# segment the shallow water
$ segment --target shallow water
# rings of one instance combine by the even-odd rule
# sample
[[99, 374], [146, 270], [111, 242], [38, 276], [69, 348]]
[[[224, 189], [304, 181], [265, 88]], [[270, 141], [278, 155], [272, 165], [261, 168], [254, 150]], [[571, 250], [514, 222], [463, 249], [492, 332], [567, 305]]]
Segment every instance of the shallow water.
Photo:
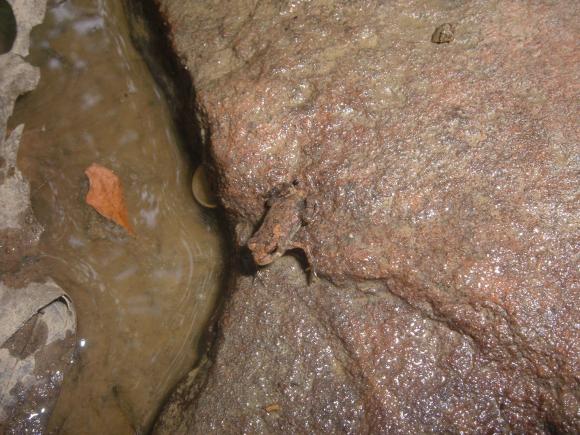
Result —
[[[52, 276], [72, 297], [78, 314], [78, 354], [75, 366], [66, 378], [57, 406], [50, 420], [49, 431], [60, 433], [141, 433], [149, 427], [163, 398], [194, 363], [201, 334], [213, 309], [221, 282], [222, 248], [215, 218], [193, 202], [190, 185], [193, 168], [174, 130], [167, 105], [140, 56], [131, 45], [121, 2], [114, 0], [50, 1], [45, 23], [33, 31], [30, 61], [41, 68], [42, 78], [38, 89], [18, 101], [10, 126], [26, 123], [18, 164], [31, 184], [33, 209], [45, 229], [41, 244], [41, 260]], [[131, 239], [123, 230], [108, 222], [83, 202], [88, 186], [84, 171], [93, 161], [114, 170], [123, 181], [129, 214], [137, 236]]]

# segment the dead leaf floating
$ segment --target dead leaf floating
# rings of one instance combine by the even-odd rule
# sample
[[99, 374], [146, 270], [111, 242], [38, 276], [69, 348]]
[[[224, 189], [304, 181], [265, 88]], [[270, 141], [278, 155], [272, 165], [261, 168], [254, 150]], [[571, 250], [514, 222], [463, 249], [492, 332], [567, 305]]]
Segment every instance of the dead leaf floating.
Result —
[[86, 197], [86, 203], [94, 208], [99, 214], [125, 228], [130, 235], [134, 236], [135, 233], [129, 221], [123, 193], [123, 189], [119, 178], [114, 172], [107, 168], [94, 163], [85, 170], [90, 183], [90, 187]]

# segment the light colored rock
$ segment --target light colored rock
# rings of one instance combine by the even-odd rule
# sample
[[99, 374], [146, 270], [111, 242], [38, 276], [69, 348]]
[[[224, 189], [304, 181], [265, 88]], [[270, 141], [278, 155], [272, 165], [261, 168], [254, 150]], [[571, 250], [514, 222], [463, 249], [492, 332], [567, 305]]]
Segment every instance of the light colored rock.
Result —
[[24, 287], [16, 289], [7, 287], [0, 281], [0, 429], [4, 424], [12, 429], [32, 430], [43, 427], [46, 423], [67, 367], [71, 358], [75, 343], [76, 319], [75, 311], [69, 298], [58, 285], [49, 280], [44, 283], [31, 283]]
[[[29, 185], [18, 169], [13, 169], [13, 175], [5, 177], [4, 183], [0, 185], [0, 230], [9, 228], [18, 229], [23, 226], [22, 217], [30, 207], [29, 191]], [[8, 156], [17, 150], [24, 126], [20, 124], [2, 144], [5, 149], [6, 153], [1, 153]], [[8, 161], [8, 168], [16, 168], [15, 162]], [[3, 170], [4, 174], [9, 171]]]
[[[16, 99], [21, 95], [34, 89], [38, 83], [40, 76], [38, 68], [26, 63], [20, 55], [14, 52], [14, 46], [13, 51], [0, 56], [0, 196], [0, 231], [9, 229], [14, 230], [21, 230], [29, 234], [25, 237], [28, 245], [36, 244], [40, 235], [40, 229], [37, 223], [31, 220], [32, 213], [30, 208], [29, 185], [17, 167], [16, 163], [19, 144], [24, 126], [20, 125], [11, 132], [7, 132], [7, 121], [13, 110]], [[16, 258], [6, 258], [0, 252], [0, 263], [9, 261], [13, 263]], [[21, 252], [17, 248], [15, 252]]]
[[20, 56], [24, 57], [28, 56], [30, 43], [30, 32], [34, 26], [42, 23], [45, 13], [47, 0], [8, 0], [12, 7], [17, 23], [18, 31], [11, 52]]
[[17, 273], [20, 280], [28, 282], [27, 276], [39, 274], [29, 268], [21, 268], [23, 259], [35, 252], [42, 230], [34, 217], [31, 207], [29, 184], [17, 167], [17, 156], [24, 125], [20, 125], [7, 132], [7, 122], [13, 110], [16, 99], [21, 95], [32, 90], [37, 86], [40, 76], [38, 68], [27, 63], [24, 58], [28, 53], [30, 29], [42, 21], [46, 4], [46, 0], [8, 0], [12, 4], [17, 23], [17, 38], [10, 52], [0, 55], [0, 433], [42, 433], [45, 427], [59, 392], [65, 371], [70, 365], [75, 344], [76, 316], [72, 303], [63, 290], [50, 279], [26, 284], [16, 289], [6, 283], [9, 277]]

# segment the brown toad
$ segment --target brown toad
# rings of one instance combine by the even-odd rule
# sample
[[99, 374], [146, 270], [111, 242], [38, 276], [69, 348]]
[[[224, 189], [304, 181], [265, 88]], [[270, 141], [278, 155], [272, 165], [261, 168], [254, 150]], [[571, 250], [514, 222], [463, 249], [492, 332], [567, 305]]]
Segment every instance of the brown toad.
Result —
[[456, 27], [456, 25], [452, 23], [444, 23], [436, 28], [432, 35], [431, 42], [439, 44], [445, 43], [449, 43], [453, 41]]
[[260, 227], [250, 239], [247, 244], [257, 265], [267, 265], [284, 254], [288, 250], [299, 246], [292, 241], [302, 225], [302, 213], [305, 202], [305, 192], [293, 184], [287, 183], [272, 192], [267, 203], [268, 209]]

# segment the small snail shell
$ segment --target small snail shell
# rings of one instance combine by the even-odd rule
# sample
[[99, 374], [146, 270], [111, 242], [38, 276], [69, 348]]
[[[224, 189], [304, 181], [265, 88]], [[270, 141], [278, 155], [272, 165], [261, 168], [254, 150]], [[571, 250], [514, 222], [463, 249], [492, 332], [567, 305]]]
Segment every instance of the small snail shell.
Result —
[[217, 199], [208, 181], [206, 172], [202, 164], [196, 170], [193, 176], [192, 181], [192, 189], [193, 195], [197, 202], [204, 207], [209, 208], [217, 208]]

